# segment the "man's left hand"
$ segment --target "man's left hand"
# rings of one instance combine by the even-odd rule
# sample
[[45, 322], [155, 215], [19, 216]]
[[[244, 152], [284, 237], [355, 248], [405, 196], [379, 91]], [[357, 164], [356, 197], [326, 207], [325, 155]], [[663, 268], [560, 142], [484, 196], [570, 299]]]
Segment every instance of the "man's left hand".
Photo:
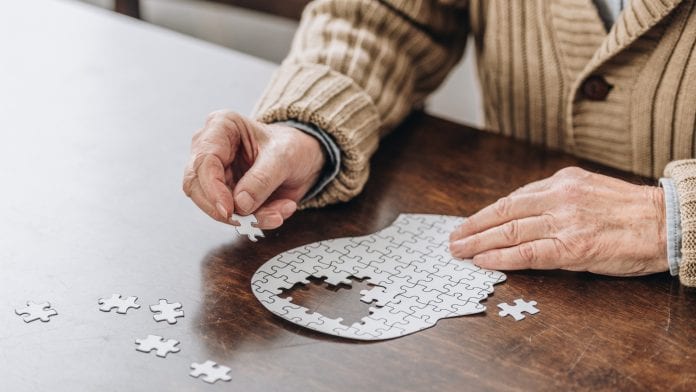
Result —
[[561, 170], [551, 177], [525, 186], [471, 216], [450, 235], [450, 250], [453, 256], [460, 258], [473, 258], [474, 264], [484, 268], [499, 270], [532, 269], [562, 269], [618, 276], [640, 276], [667, 270], [665, 212], [663, 191], [656, 187], [635, 185], [613, 178], [572, 167]]

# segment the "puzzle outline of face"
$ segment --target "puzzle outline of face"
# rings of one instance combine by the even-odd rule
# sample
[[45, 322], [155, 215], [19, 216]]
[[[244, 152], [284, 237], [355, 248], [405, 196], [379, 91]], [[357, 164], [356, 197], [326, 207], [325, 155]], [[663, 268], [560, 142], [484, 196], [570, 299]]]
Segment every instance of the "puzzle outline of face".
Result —
[[[465, 220], [460, 217], [424, 214], [401, 214], [393, 223], [384, 229], [370, 235], [326, 240], [298, 247], [279, 254], [262, 265], [252, 277], [252, 290], [259, 301], [271, 312], [293, 323], [324, 333], [359, 340], [383, 340], [407, 335], [434, 326], [440, 319], [484, 312], [486, 307], [480, 303], [493, 292], [493, 285], [504, 281], [507, 277], [501, 272], [482, 269], [465, 260], [454, 259], [447, 248], [450, 232]], [[352, 325], [344, 325], [341, 318], [330, 318], [293, 303], [291, 297], [283, 298], [279, 297], [283, 289], [291, 289], [296, 283], [308, 284], [308, 277], [324, 278], [330, 285], [351, 284], [350, 278], [365, 279], [373, 288], [361, 291], [361, 301], [373, 304], [368, 315]]]

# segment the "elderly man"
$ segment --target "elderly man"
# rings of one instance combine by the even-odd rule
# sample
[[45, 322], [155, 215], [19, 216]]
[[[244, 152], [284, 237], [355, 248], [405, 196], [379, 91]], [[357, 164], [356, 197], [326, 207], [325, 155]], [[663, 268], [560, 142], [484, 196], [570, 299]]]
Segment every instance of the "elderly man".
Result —
[[570, 167], [547, 179], [527, 185], [479, 212], [451, 234], [450, 250], [455, 257], [472, 258], [475, 264], [491, 269], [558, 268], [623, 276], [644, 275], [668, 270], [686, 285], [696, 286], [696, 170], [694, 130], [696, 121], [696, 0], [552, 0], [316, 0], [306, 10], [289, 55], [278, 70], [256, 108], [254, 121], [230, 111], [214, 112], [193, 139], [191, 160], [184, 176], [184, 190], [202, 210], [218, 221], [227, 222], [232, 212], [256, 214], [264, 228], [277, 228], [294, 213], [299, 203], [305, 207], [318, 207], [352, 198], [360, 192], [369, 174], [369, 160], [379, 140], [437, 87], [461, 57], [468, 34], [474, 35], [486, 118], [486, 130], [560, 150], [624, 170], [655, 178], [665, 174], [660, 187], [635, 185]]

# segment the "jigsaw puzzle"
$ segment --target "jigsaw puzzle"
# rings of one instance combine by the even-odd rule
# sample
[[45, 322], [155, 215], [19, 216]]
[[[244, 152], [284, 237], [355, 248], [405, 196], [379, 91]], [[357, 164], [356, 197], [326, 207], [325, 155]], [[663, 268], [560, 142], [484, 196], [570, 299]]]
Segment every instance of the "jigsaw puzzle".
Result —
[[228, 373], [232, 370], [228, 367], [220, 365], [213, 361], [208, 360], [202, 364], [197, 363], [193, 363], [189, 366], [192, 370], [189, 375], [192, 377], [197, 378], [203, 375], [202, 380], [212, 384], [219, 380], [227, 382], [232, 380]]
[[99, 310], [105, 312], [111, 312], [111, 310], [116, 309], [116, 313], [122, 314], [126, 314], [130, 308], [138, 309], [141, 307], [136, 302], [138, 298], [134, 296], [123, 298], [118, 294], [112, 294], [111, 298], [100, 298], [97, 302], [101, 305]]
[[16, 309], [15, 312], [17, 315], [21, 316], [23, 320], [27, 323], [39, 320], [43, 322], [49, 322], [51, 317], [58, 314], [56, 310], [52, 308], [50, 302], [36, 303], [27, 301], [25, 308]]
[[234, 226], [234, 227], [238, 234], [247, 236], [250, 241], [256, 242], [258, 237], [264, 237], [263, 231], [254, 225], [258, 223], [257, 218], [253, 215], [242, 216], [235, 214], [233, 214], [229, 222], [234, 222], [239, 224], [239, 226]]
[[166, 320], [169, 324], [174, 324], [177, 322], [176, 318], [184, 317], [184, 313], [182, 309], [182, 304], [177, 302], [175, 303], [170, 303], [165, 299], [160, 299], [158, 305], [150, 305], [150, 311], [157, 313], [153, 315], [153, 319], [158, 322]]
[[[360, 340], [379, 340], [399, 337], [434, 326], [439, 319], [483, 312], [486, 308], [480, 302], [493, 292], [493, 285], [505, 280], [506, 276], [501, 272], [482, 269], [469, 262], [452, 258], [447, 248], [451, 231], [463, 222], [463, 218], [447, 216], [419, 214], [401, 214], [392, 225], [374, 234], [360, 237], [327, 240], [303, 246], [284, 252], [262, 265], [252, 277], [252, 290], [261, 303], [274, 314], [299, 325], [328, 334]], [[297, 283], [307, 284], [310, 276], [324, 279], [330, 285], [351, 284], [350, 278], [365, 279], [375, 287], [361, 292], [363, 302], [372, 303], [370, 314], [352, 325], [344, 325], [341, 318], [332, 319], [293, 303], [291, 298], [280, 298], [283, 289], [290, 289]]]
[[521, 313], [525, 312], [531, 314], [535, 314], [539, 312], [539, 309], [534, 306], [537, 305], [537, 301], [532, 301], [526, 302], [521, 298], [514, 301], [515, 305], [510, 305], [506, 303], [502, 303], [497, 305], [501, 310], [499, 313], [499, 316], [504, 317], [509, 315], [513, 317], [516, 321], [520, 321], [526, 317]]
[[176, 347], [180, 342], [173, 339], [164, 340], [163, 337], [155, 335], [149, 335], [144, 339], [136, 339], [135, 342], [137, 346], [136, 350], [141, 352], [148, 353], [156, 349], [156, 355], [163, 358], [170, 353], [176, 353], [180, 351], [180, 347]]

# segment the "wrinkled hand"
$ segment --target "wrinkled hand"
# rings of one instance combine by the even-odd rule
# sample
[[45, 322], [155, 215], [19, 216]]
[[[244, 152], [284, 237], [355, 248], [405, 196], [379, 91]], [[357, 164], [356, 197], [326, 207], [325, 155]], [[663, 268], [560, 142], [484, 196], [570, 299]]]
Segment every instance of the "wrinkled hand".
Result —
[[485, 208], [468, 219], [450, 235], [450, 249], [453, 256], [460, 258], [473, 258], [473, 262], [480, 267], [501, 270], [526, 269], [562, 269], [618, 276], [639, 276], [667, 270], [666, 241], [663, 194], [660, 188], [634, 185], [614, 178], [588, 172], [578, 168], [565, 168], [551, 177], [525, 186]]
[[300, 200], [318, 179], [325, 159], [321, 144], [313, 137], [292, 127], [262, 124], [230, 111], [218, 111], [210, 114], [204, 127], [195, 133], [192, 140], [190, 161], [186, 168], [183, 181], [183, 190], [206, 214], [219, 221], [228, 223], [233, 212], [243, 215], [255, 213], [261, 229], [272, 229], [278, 227], [294, 213]]

